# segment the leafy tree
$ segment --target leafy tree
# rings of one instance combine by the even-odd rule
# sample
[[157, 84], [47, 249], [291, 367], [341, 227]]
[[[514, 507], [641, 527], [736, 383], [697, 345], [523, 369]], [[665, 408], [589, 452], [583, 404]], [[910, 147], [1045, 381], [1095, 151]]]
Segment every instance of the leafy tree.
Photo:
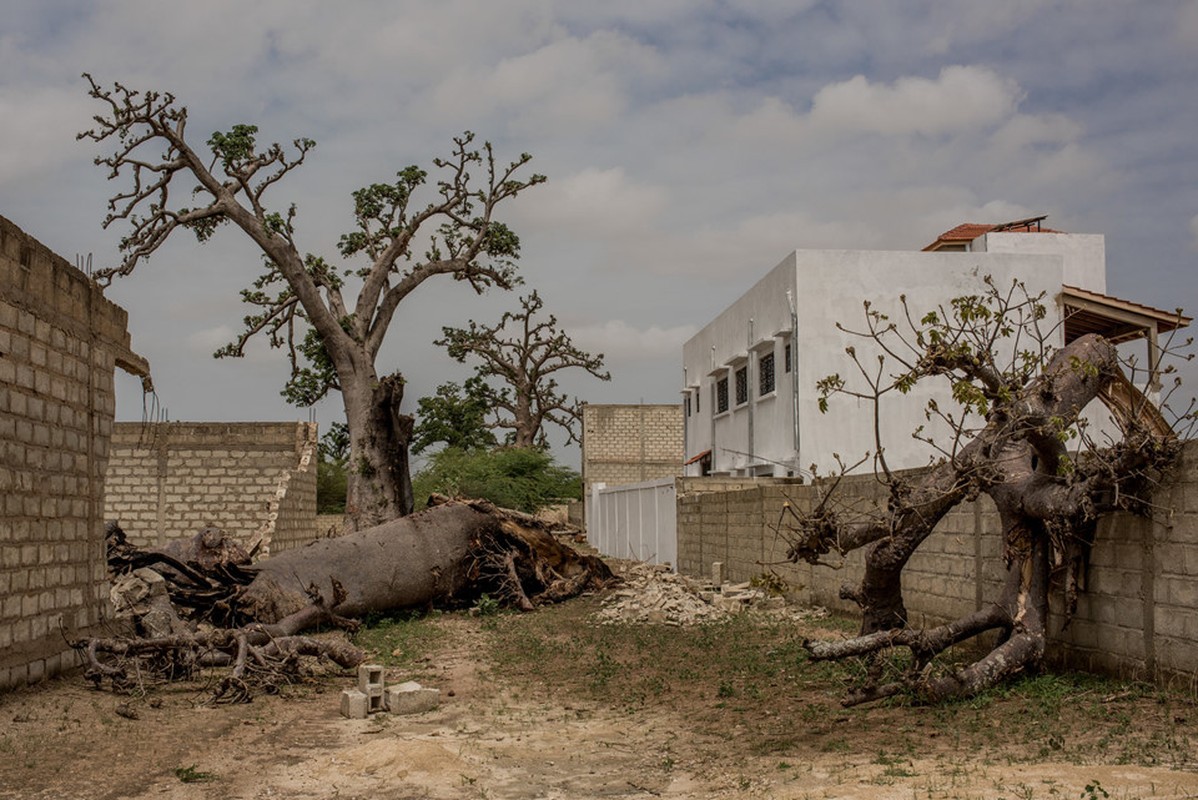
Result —
[[414, 483], [417, 497], [423, 504], [431, 493], [486, 499], [499, 506], [532, 513], [551, 502], [581, 498], [581, 479], [576, 471], [555, 463], [551, 455], [544, 449], [507, 447], [489, 451], [481, 450], [465, 451], [452, 446], [431, 455], [428, 465], [415, 476]]
[[348, 460], [350, 452], [350, 437], [348, 427], [344, 422], [333, 422], [322, 437], [318, 446], [318, 450], [320, 457], [326, 460], [343, 464]]
[[482, 380], [495, 379], [501, 385], [486, 383], [489, 404], [497, 413], [491, 427], [509, 431], [508, 443], [520, 448], [545, 445], [545, 425], [550, 422], [566, 430], [570, 441], [579, 442], [575, 429], [581, 415], [579, 402], [558, 391], [556, 373], [568, 369], [581, 369], [604, 381], [610, 380], [610, 373], [603, 369], [603, 354], [593, 356], [575, 347], [569, 337], [558, 329], [555, 315], [540, 321], [534, 319], [544, 304], [535, 291], [520, 299], [521, 311], [504, 313], [498, 323], [489, 326], [470, 321], [468, 328], [443, 327], [443, 337], [434, 343], [446, 348], [450, 356], [463, 364], [469, 358], [481, 361], [476, 367], [476, 377]]
[[348, 427], [345, 423], [334, 422], [321, 438], [318, 447], [317, 474], [317, 512], [323, 514], [344, 514], [347, 489], [347, 471], [346, 466], [349, 456], [349, 436]]
[[494, 448], [497, 444], [496, 438], [488, 426], [486, 417], [491, 408], [490, 391], [479, 377], [471, 377], [461, 386], [451, 382], [438, 386], [435, 396], [421, 398], [418, 403], [417, 420], [412, 443], [412, 452], [419, 453], [436, 444], [441, 444], [464, 451]]
[[[170, 93], [139, 92], [117, 84], [107, 90], [86, 75], [90, 96], [106, 106], [93, 128], [78, 137], [115, 145], [114, 153], [96, 158], [112, 178], [127, 174], [132, 186], [110, 198], [105, 228], [119, 221], [129, 226], [119, 245], [124, 255], [119, 265], [95, 273], [101, 284], [131, 273], [179, 228], [190, 230], [203, 243], [223, 224], [230, 223], [256, 244], [264, 256], [260, 273], [241, 298], [256, 309], [245, 318], [245, 331], [218, 356], [241, 356], [248, 339], [260, 333], [289, 354], [294, 378], [284, 392], [294, 402], [311, 403], [336, 389], [342, 396], [350, 438], [347, 510], [351, 527], [366, 527], [410, 512], [413, 503], [408, 458], [413, 419], [400, 413], [404, 381], [399, 372], [379, 375], [375, 360], [400, 303], [428, 279], [448, 275], [479, 292], [493, 286], [509, 290], [518, 280], [514, 267], [521, 243], [515, 233], [495, 218], [499, 206], [545, 178], [539, 175], [517, 177], [532, 157], [525, 153], [505, 167], [497, 164], [489, 143], [478, 148], [471, 132], [455, 138], [450, 156], [432, 160], [436, 173], [429, 188], [429, 172], [413, 165], [400, 170], [393, 182], [372, 184], [353, 192], [355, 228], [341, 236], [336, 252], [344, 260], [356, 259], [359, 266], [350, 269], [299, 248], [296, 238], [297, 205], [268, 206], [266, 192], [303, 163], [316, 144], [310, 139], [295, 139], [291, 149], [276, 144], [258, 146], [256, 125], [239, 124], [210, 136], [205, 153], [186, 139], [187, 110]], [[169, 196], [172, 185], [183, 191], [182, 203]], [[347, 302], [350, 284], [357, 287], [356, 301]], [[416, 252], [418, 242], [426, 243], [423, 255]]]
[[[849, 694], [845, 704], [867, 702], [908, 691], [924, 701], [973, 694], [1040, 663], [1045, 653], [1050, 587], [1061, 585], [1066, 620], [1076, 608], [1081, 572], [1088, 560], [1100, 514], [1121, 509], [1146, 515], [1152, 508], [1147, 495], [1179, 451], [1179, 434], [1188, 435], [1196, 421], [1192, 406], [1169, 422], [1167, 402], [1160, 408], [1139, 392], [1123, 372], [1115, 346], [1095, 334], [1083, 335], [1056, 350], [1042, 298], [1029, 296], [1020, 284], [1001, 290], [988, 278], [986, 292], [960, 298], [921, 317], [904, 306], [900, 324], [866, 304], [866, 329], [855, 332], [862, 345], [845, 348], [854, 369], [850, 377], [830, 376], [819, 382], [821, 410], [835, 411], [832, 401], [840, 395], [874, 408], [876, 478], [889, 490], [885, 504], [871, 512], [839, 497], [840, 477], [858, 465], [846, 466], [824, 483], [823, 499], [810, 510], [789, 509], [789, 558], [816, 564], [867, 547], [860, 585], [842, 587], [841, 596], [859, 603], [863, 613], [860, 635], [850, 640], [807, 644], [814, 660], [864, 656], [872, 661], [864, 683]], [[1001, 518], [1006, 575], [1000, 596], [971, 614], [932, 629], [908, 629], [901, 575], [911, 556], [950, 510], [983, 494], [991, 498]], [[879, 405], [895, 392], [904, 394], [924, 380], [948, 380], [956, 408], [929, 401], [925, 412], [930, 425], [914, 432], [937, 456], [926, 471], [892, 471], [881, 445]], [[947, 671], [934, 668], [933, 658], [950, 647], [993, 630], [992, 648], [971, 664]], [[1100, 444], [1091, 437], [1082, 410], [1096, 398], [1106, 403], [1119, 429], [1118, 439]], [[897, 646], [910, 649], [909, 668], [897, 674], [885, 669], [879, 655]]]
[[347, 471], [344, 464], [335, 462], [320, 458], [317, 463], [317, 514], [344, 514], [347, 488]]

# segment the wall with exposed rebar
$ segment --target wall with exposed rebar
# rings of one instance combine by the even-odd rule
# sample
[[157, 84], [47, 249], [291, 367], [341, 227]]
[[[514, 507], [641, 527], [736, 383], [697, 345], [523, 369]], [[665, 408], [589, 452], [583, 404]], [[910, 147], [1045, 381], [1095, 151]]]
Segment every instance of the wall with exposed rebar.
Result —
[[66, 647], [67, 638], [88, 633], [111, 615], [104, 553], [103, 516], [104, 481], [115, 408], [114, 369], [137, 362], [140, 375], [146, 363], [131, 352], [125, 311], [107, 300], [87, 276], [0, 216], [0, 689], [35, 682], [75, 665], [75, 654]]

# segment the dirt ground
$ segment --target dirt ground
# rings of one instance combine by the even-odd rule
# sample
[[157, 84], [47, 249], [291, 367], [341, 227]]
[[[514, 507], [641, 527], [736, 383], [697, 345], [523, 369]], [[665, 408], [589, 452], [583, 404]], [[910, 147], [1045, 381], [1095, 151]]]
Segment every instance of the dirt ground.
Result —
[[[144, 698], [132, 699], [89, 688], [77, 675], [0, 697], [0, 798], [210, 798], [224, 800], [259, 798], [372, 798], [737, 798], [1167, 798], [1198, 797], [1198, 778], [1189, 740], [1188, 702], [1143, 698], [1089, 698], [1104, 716], [1124, 718], [1107, 731], [1144, 744], [1131, 751], [1109, 736], [1102, 748], [1075, 750], [1052, 739], [1025, 758], [1005, 740], [1030, 736], [1011, 729], [1034, 712], [1037, 699], [1025, 697], [952, 711], [903, 707], [841, 712], [830, 693], [800, 687], [752, 705], [746, 683], [729, 679], [709, 693], [678, 669], [678, 683], [632, 697], [596, 684], [594, 675], [619, 680], [621, 672], [586, 673], [596, 662], [577, 659], [576, 680], [548, 686], [536, 671], [555, 657], [548, 649], [533, 655], [531, 668], [496, 663], [495, 637], [516, 637], [517, 649], [534, 640], [529, 624], [578, 628], [593, 610], [585, 600], [558, 622], [528, 621], [544, 612], [490, 624], [463, 614], [443, 615], [426, 623], [436, 639], [416, 665], [387, 668], [388, 682], [413, 678], [442, 690], [444, 703], [435, 711], [404, 717], [381, 714], [358, 722], [338, 714], [339, 692], [354, 685], [352, 676], [333, 675], [245, 705], [207, 706], [202, 684], [160, 687]], [[727, 702], [743, 695], [748, 706]]]

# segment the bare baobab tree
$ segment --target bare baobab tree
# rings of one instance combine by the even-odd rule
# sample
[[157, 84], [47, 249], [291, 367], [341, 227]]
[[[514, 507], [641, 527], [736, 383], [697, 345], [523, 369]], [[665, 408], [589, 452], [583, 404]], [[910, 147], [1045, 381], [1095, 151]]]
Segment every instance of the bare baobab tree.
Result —
[[[481, 325], [471, 320], [467, 329], [443, 327], [443, 337], [435, 343], [447, 348], [449, 355], [460, 362], [477, 358], [476, 377], [482, 380], [488, 399], [496, 414], [492, 427], [510, 432], [509, 442], [517, 447], [543, 446], [547, 422], [567, 430], [570, 441], [578, 441], [574, 427], [580, 418], [579, 403], [558, 390], [557, 373], [569, 369], [580, 369], [603, 381], [610, 380], [610, 373], [603, 369], [603, 354], [591, 355], [574, 346], [569, 336], [558, 328], [555, 315], [541, 320], [534, 319], [544, 304], [536, 291], [521, 299], [521, 312], [505, 312], [495, 325]], [[487, 383], [487, 379], [498, 379], [499, 387]]]
[[[987, 292], [962, 298], [917, 319], [908, 311], [898, 323], [866, 305], [866, 329], [854, 333], [880, 348], [876, 361], [847, 348], [857, 376], [851, 380], [833, 374], [819, 383], [822, 410], [831, 396], [847, 395], [877, 408], [893, 393], [907, 393], [918, 381], [948, 379], [957, 407], [951, 410], [929, 401], [926, 417], [951, 433], [941, 440], [920, 428], [914, 435], [932, 447], [937, 457], [926, 470], [891, 471], [880, 444], [874, 454], [877, 478], [889, 491], [885, 508], [872, 512], [853, 510], [839, 501], [837, 475], [826, 481], [823, 498], [810, 512], [795, 511], [787, 525], [791, 560], [821, 563], [826, 555], [868, 548], [861, 585], [843, 587], [840, 596], [856, 601], [864, 612], [860, 636], [843, 641], [807, 643], [813, 659], [867, 656], [875, 667], [866, 682], [848, 694], [846, 705], [908, 692], [929, 701], [977, 692], [1040, 662], [1045, 650], [1049, 592], [1059, 574], [1067, 615], [1076, 609], [1078, 574], [1102, 513], [1118, 510], [1148, 513], [1150, 491], [1178, 452], [1180, 439], [1195, 423], [1194, 404], [1168, 422], [1168, 393], [1160, 407], [1135, 388], [1122, 369], [1116, 346], [1094, 334], [1083, 335], [1056, 350], [1041, 297], [1030, 297], [1018, 282], [1003, 290], [987, 278]], [[951, 508], [984, 493], [994, 500], [1002, 523], [1006, 577], [1001, 599], [951, 623], [923, 630], [908, 628], [900, 577], [910, 557]], [[937, 670], [932, 660], [945, 649], [988, 631], [998, 631], [997, 644], [975, 662], [954, 671]], [[1100, 442], [1082, 411], [1095, 399], [1106, 402], [1118, 432]], [[911, 651], [909, 664], [898, 677], [883, 677], [879, 654], [897, 646]]]

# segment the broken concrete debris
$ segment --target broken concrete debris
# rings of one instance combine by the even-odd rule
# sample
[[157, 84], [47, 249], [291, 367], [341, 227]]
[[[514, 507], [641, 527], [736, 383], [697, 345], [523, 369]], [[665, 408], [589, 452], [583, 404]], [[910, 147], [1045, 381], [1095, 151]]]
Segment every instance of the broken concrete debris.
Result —
[[140, 568], [114, 578], [110, 588], [110, 599], [117, 619], [126, 620], [135, 625], [142, 634], [148, 637], [166, 637], [187, 632], [187, 628], [178, 617], [171, 605], [166, 581], [160, 573], [150, 568]]
[[365, 719], [372, 713], [387, 711], [394, 714], [414, 714], [432, 710], [440, 704], [440, 690], [425, 687], [415, 681], [409, 681], [390, 687], [385, 686], [382, 665], [359, 665], [357, 688], [342, 691], [340, 699], [340, 714], [349, 719]]
[[641, 623], [686, 626], [719, 620], [751, 608], [782, 614], [799, 619], [811, 619], [826, 616], [828, 612], [820, 607], [788, 608], [785, 599], [748, 583], [719, 583], [695, 579], [674, 573], [669, 566], [631, 562], [618, 571], [625, 580], [623, 587], [611, 593], [595, 617], [600, 624]]

